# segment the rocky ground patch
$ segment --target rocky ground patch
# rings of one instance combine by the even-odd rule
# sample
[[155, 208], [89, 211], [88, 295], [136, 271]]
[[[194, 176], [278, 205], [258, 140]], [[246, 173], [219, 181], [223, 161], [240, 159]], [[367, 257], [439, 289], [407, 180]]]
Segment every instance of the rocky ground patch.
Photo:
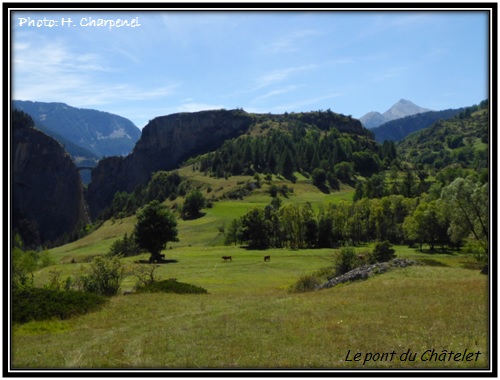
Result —
[[356, 268], [340, 276], [330, 278], [327, 282], [320, 285], [316, 288], [318, 290], [333, 287], [341, 283], [360, 280], [365, 280], [371, 276], [375, 274], [380, 274], [396, 268], [403, 268], [409, 266], [419, 264], [415, 261], [410, 260], [406, 259], [396, 258], [388, 262], [378, 263], [366, 265]]

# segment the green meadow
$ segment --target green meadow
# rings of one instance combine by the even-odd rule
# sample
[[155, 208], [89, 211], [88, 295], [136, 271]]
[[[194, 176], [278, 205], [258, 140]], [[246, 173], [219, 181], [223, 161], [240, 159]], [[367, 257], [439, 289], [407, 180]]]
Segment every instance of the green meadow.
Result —
[[[100, 310], [65, 320], [41, 321], [12, 326], [12, 367], [19, 369], [49, 368], [204, 369], [481, 369], [489, 367], [489, 281], [471, 263], [473, 258], [460, 254], [428, 254], [403, 246], [395, 246], [397, 256], [421, 261], [421, 264], [374, 276], [365, 281], [354, 282], [319, 291], [296, 293], [290, 290], [301, 276], [317, 272], [331, 265], [335, 249], [317, 249], [301, 250], [275, 249], [252, 251], [236, 246], [223, 246], [223, 230], [231, 221], [255, 206], [264, 206], [270, 202], [265, 183], [261, 189], [243, 200], [216, 200], [211, 208], [204, 209], [205, 215], [197, 220], [178, 220], [179, 242], [169, 244], [164, 252], [169, 263], [160, 265], [156, 273], [160, 279], [172, 278], [207, 289], [209, 294], [185, 295], [161, 293], [145, 294], [123, 294], [134, 290], [136, 278], [130, 275], [123, 281], [121, 294], [111, 298]], [[94, 256], [106, 253], [113, 241], [134, 230], [135, 217], [105, 221], [101, 227], [78, 241], [49, 250], [54, 264], [35, 273], [35, 284], [42, 287], [56, 270], [62, 277], [72, 276]], [[352, 188], [328, 194], [312, 190], [300, 179], [285, 202], [310, 202], [316, 208], [326, 203], [352, 199]], [[203, 186], [211, 186], [211, 194], [221, 193], [236, 185], [236, 178], [221, 186], [221, 179], [211, 184], [205, 181]], [[135, 261], [148, 259], [149, 254], [122, 259], [128, 269], [141, 264]], [[467, 359], [465, 351], [474, 354], [474, 360], [454, 360], [456, 353]], [[370, 245], [355, 248], [361, 252], [373, 249]], [[232, 256], [232, 261], [223, 261], [221, 256]], [[266, 255], [272, 256], [270, 262], [263, 262]]]

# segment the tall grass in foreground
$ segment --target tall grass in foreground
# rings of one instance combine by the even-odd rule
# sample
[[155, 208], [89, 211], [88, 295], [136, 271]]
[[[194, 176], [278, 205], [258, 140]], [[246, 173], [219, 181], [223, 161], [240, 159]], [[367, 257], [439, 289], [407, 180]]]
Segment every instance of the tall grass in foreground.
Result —
[[[243, 255], [231, 263], [218, 263], [215, 269], [207, 264], [215, 258], [203, 262], [196, 270], [205, 272], [197, 279], [194, 263], [184, 272], [179, 263], [171, 265], [171, 270], [179, 280], [208, 288], [208, 295], [143, 294], [113, 297], [108, 305], [102, 310], [66, 321], [35, 322], [14, 327], [12, 361], [15, 368], [298, 368], [487, 368], [488, 342], [488, 300], [487, 277], [458, 266], [416, 266], [392, 271], [365, 281], [341, 285], [331, 289], [300, 294], [287, 292], [288, 287], [308, 265], [307, 260], [320, 264], [321, 259], [300, 255], [281, 263], [276, 251], [270, 263], [256, 264], [257, 254]], [[408, 351], [422, 353], [426, 350], [480, 351], [479, 361], [468, 362], [402, 362], [398, 359], [366, 364], [345, 360], [348, 352], [395, 352], [400, 354]], [[189, 250], [183, 259], [186, 263], [197, 255]]]

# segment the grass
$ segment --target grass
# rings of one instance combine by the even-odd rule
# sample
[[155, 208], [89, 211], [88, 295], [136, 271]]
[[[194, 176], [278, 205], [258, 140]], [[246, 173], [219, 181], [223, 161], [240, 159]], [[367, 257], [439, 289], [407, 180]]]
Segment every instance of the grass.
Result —
[[[108, 305], [99, 311], [65, 321], [32, 322], [26, 325], [13, 326], [13, 366], [17, 368], [301, 368], [307, 369], [328, 368], [483, 368], [487, 366], [488, 328], [487, 324], [488, 306], [487, 278], [476, 271], [461, 268], [464, 257], [457, 255], [436, 255], [431, 258], [446, 265], [418, 266], [396, 270], [370, 279], [316, 292], [302, 293], [289, 293], [290, 286], [302, 275], [329, 265], [332, 250], [268, 250], [271, 262], [263, 262], [264, 252], [246, 250], [236, 247], [185, 247], [166, 251], [168, 258], [179, 262], [160, 266], [159, 273], [162, 278], [169, 278], [207, 288], [208, 295], [142, 294], [113, 297]], [[404, 352], [408, 351], [422, 353], [427, 349], [482, 352], [477, 362], [404, 362], [396, 358], [392, 361], [367, 363], [345, 361], [347, 352]], [[430, 256], [402, 247], [397, 247], [398, 256], [417, 258]], [[132, 288], [135, 280], [131, 277], [125, 281], [124, 289]], [[233, 262], [222, 262], [221, 255], [233, 255]]]
[[[299, 279], [331, 266], [334, 249], [304, 250], [272, 249], [264, 251], [250, 251], [236, 246], [222, 246], [223, 236], [220, 230], [254, 206], [263, 207], [271, 201], [266, 184], [243, 200], [218, 200], [197, 220], [178, 220], [179, 242], [170, 244], [164, 252], [170, 263], [160, 265], [156, 273], [163, 280], [174, 278], [178, 281], [207, 289], [208, 294], [188, 294], [154, 293], [113, 296], [101, 310], [62, 321], [56, 319], [12, 326], [12, 369], [55, 368], [256, 369], [390, 369], [456, 369], [487, 368], [489, 340], [488, 321], [488, 278], [471, 267], [469, 257], [451, 253], [427, 253], [401, 246], [396, 247], [397, 256], [419, 260], [426, 264], [392, 271], [365, 281], [339, 285], [334, 288], [304, 293], [290, 292]], [[35, 273], [35, 285], [43, 286], [54, 272], [60, 272], [60, 279], [75, 275], [92, 256], [106, 253], [114, 240], [133, 230], [135, 217], [106, 222], [97, 230], [80, 240], [51, 250], [50, 254], [56, 264]], [[328, 194], [317, 190], [304, 178], [299, 176], [296, 184], [285, 183], [294, 190], [283, 202], [310, 203], [316, 208], [325, 203], [352, 199], [353, 189], [348, 187]], [[480, 360], [467, 362], [401, 361], [400, 354], [409, 351], [420, 354], [429, 349], [463, 352], [481, 351]], [[231, 177], [227, 180], [210, 178], [184, 168], [191, 181], [219, 197], [250, 177]], [[397, 353], [391, 361], [348, 361], [346, 355], [393, 352]], [[122, 292], [133, 291], [137, 279], [130, 274], [122, 284]], [[136, 261], [147, 259], [149, 254], [123, 259], [128, 269], [137, 266]], [[356, 252], [371, 251], [373, 245], [356, 246]], [[220, 256], [232, 256], [232, 262], [224, 262]], [[271, 255], [271, 262], [264, 262], [264, 255]], [[174, 202], [183, 203], [181, 197]]]

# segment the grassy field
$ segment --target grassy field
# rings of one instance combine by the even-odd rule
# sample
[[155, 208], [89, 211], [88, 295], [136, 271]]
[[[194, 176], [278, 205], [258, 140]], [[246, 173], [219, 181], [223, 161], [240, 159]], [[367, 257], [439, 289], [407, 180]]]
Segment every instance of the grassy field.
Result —
[[[461, 256], [437, 255], [429, 256], [398, 246], [398, 256], [427, 259], [427, 264], [396, 270], [367, 280], [310, 293], [290, 293], [289, 288], [301, 275], [313, 272], [330, 264], [332, 250], [268, 250], [272, 261], [263, 262], [264, 252], [246, 250], [236, 247], [183, 247], [167, 251], [167, 257], [179, 262], [161, 265], [158, 274], [163, 278], [172, 278], [206, 288], [209, 295], [141, 294], [116, 296], [100, 311], [63, 321], [32, 322], [13, 327], [12, 362], [15, 368], [237, 368], [293, 368], [312, 369], [375, 368], [483, 368], [488, 366], [488, 278], [475, 270], [463, 268], [468, 258]], [[481, 352], [477, 361], [423, 361], [419, 359], [425, 351], [433, 349], [437, 352]], [[393, 353], [393, 360], [363, 362], [371, 354]], [[418, 354], [415, 361], [400, 361], [401, 355], [409, 350]], [[124, 290], [133, 289], [135, 279], [129, 276], [122, 285]], [[362, 361], [347, 361], [357, 352], [362, 352]], [[57, 265], [68, 273], [76, 264]], [[233, 255], [233, 262], [224, 262], [220, 255]], [[46, 273], [39, 273], [38, 278], [44, 278]]]
[[[289, 290], [300, 277], [330, 266], [334, 253], [333, 249], [305, 250], [274, 249], [263, 251], [249, 251], [239, 247], [222, 245], [221, 228], [252, 207], [268, 204], [270, 199], [264, 189], [241, 201], [217, 201], [199, 220], [179, 221], [179, 242], [171, 244], [164, 252], [167, 259], [177, 261], [160, 265], [157, 273], [161, 279], [171, 278], [208, 289], [209, 295], [137, 294], [115, 296], [99, 311], [65, 320], [33, 322], [12, 326], [12, 368], [51, 368], [238, 369], [460, 369], [480, 369], [488, 367], [489, 332], [488, 327], [489, 303], [488, 278], [475, 269], [467, 269], [470, 258], [463, 255], [427, 254], [401, 246], [396, 247], [398, 256], [422, 261], [425, 265], [412, 266], [375, 276], [366, 281], [345, 284], [329, 289], [305, 293], [294, 293]], [[106, 253], [114, 240], [133, 230], [135, 217], [106, 221], [98, 230], [80, 240], [49, 251], [55, 264], [35, 273], [35, 283], [40, 286], [47, 282], [52, 271], [59, 271], [62, 278], [75, 274], [92, 256]], [[311, 190], [306, 181], [298, 181], [287, 202], [311, 202], [314, 206], [352, 198], [352, 188], [329, 194]], [[460, 353], [478, 353], [475, 361], [438, 361], [439, 355], [446, 358], [449, 352]], [[129, 275], [122, 284], [122, 292], [133, 290], [137, 278]], [[122, 260], [129, 268], [138, 265], [135, 261], [149, 258], [145, 255]], [[236, 186], [238, 179], [232, 178], [225, 184], [230, 187]], [[220, 256], [232, 256], [232, 262], [224, 262]], [[370, 250], [372, 246], [356, 247], [360, 251]], [[271, 255], [271, 262], [264, 262], [263, 255]], [[407, 352], [414, 361], [402, 360]], [[434, 351], [436, 360], [427, 360]]]

